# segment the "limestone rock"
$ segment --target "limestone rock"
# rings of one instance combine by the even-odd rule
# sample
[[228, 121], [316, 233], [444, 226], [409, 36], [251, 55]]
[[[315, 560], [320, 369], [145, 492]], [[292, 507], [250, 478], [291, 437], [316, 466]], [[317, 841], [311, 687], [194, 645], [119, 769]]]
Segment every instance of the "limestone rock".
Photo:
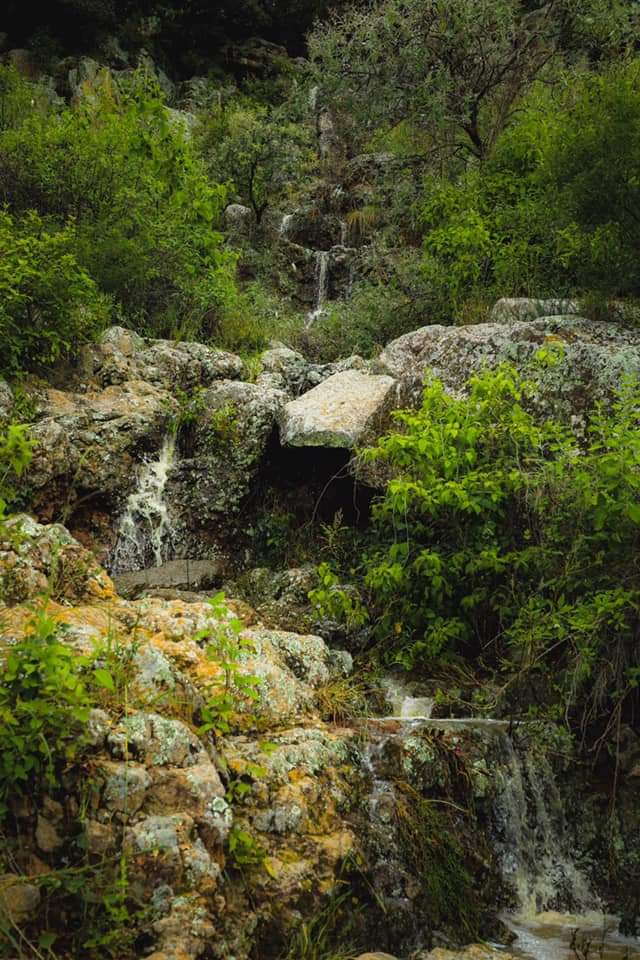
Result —
[[134, 757], [151, 766], [169, 764], [182, 767], [192, 766], [207, 759], [206, 752], [201, 742], [185, 724], [178, 720], [151, 713], [147, 714], [140, 712], [125, 716], [108, 736], [108, 743], [113, 754], [117, 757]]
[[58, 832], [55, 826], [50, 820], [39, 814], [37, 819], [36, 834], [36, 842], [39, 849], [45, 853], [52, 853], [59, 849], [63, 845], [64, 840]]
[[389, 954], [380, 952], [370, 952], [359, 955], [355, 960], [398, 960]]
[[[580, 418], [583, 412], [593, 401], [611, 396], [626, 376], [640, 376], [640, 332], [611, 323], [593, 321], [576, 316], [550, 316], [530, 321], [507, 323], [488, 323], [462, 327], [426, 326], [399, 338], [388, 345], [377, 360], [378, 369], [402, 380], [404, 401], [419, 400], [423, 379], [429, 375], [439, 378], [450, 392], [459, 393], [464, 390], [468, 377], [485, 369], [493, 369], [503, 362], [512, 364], [539, 387], [536, 403], [542, 415]], [[553, 363], [541, 363], [539, 356], [541, 350], [553, 355]]]
[[[225, 380], [207, 389], [202, 395], [202, 409], [193, 428], [188, 452], [180, 461], [169, 479], [168, 490], [174, 510], [182, 516], [192, 531], [192, 541], [201, 536], [206, 543], [206, 528], [221, 532], [234, 524], [260, 467], [268, 442], [274, 431], [278, 414], [288, 396], [280, 389], [261, 387], [255, 384]], [[180, 533], [177, 534], [177, 547], [181, 548]]]
[[114, 596], [113, 584], [107, 574], [97, 563], [93, 555], [78, 543], [61, 524], [42, 525], [23, 513], [12, 517], [3, 524], [0, 533], [0, 606], [26, 602], [46, 592], [54, 599], [108, 599]]
[[548, 316], [571, 315], [580, 315], [580, 305], [576, 301], [565, 299], [505, 298], [500, 298], [493, 307], [489, 318], [492, 323], [510, 323], [518, 321], [529, 321]]
[[396, 382], [389, 376], [372, 376], [352, 370], [335, 374], [313, 389], [285, 406], [280, 418], [281, 445], [352, 448], [370, 438], [380, 431], [396, 397]]
[[238, 203], [233, 203], [226, 207], [224, 214], [227, 228], [230, 234], [236, 238], [245, 238], [250, 236], [255, 225], [255, 214], [251, 208]]
[[182, 342], [157, 339], [144, 339], [122, 327], [113, 327], [104, 332], [98, 344], [84, 348], [82, 362], [86, 375], [97, 378], [103, 386], [121, 384], [130, 380], [141, 380], [172, 391], [179, 387], [184, 390], [208, 386], [220, 379], [234, 379], [242, 376], [244, 365], [240, 358], [227, 352], [195, 342]]

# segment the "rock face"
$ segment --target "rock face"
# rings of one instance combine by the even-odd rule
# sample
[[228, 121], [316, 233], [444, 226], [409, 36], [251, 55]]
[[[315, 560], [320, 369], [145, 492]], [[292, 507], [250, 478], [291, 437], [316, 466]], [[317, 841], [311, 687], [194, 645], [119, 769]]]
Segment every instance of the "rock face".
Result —
[[616, 324], [593, 321], [576, 316], [548, 316], [537, 320], [508, 323], [490, 323], [461, 327], [427, 326], [399, 338], [388, 345], [377, 360], [377, 368], [403, 381], [404, 397], [417, 399], [422, 381], [428, 374], [441, 379], [447, 389], [457, 393], [463, 389], [469, 377], [485, 369], [493, 369], [503, 362], [511, 363], [525, 376], [539, 385], [538, 403], [543, 414], [577, 418], [594, 400], [610, 397], [626, 376], [640, 376], [640, 332]]
[[580, 315], [580, 305], [576, 301], [565, 299], [507, 298], [501, 298], [494, 306], [490, 315], [490, 321], [497, 323], [510, 323], [520, 321], [528, 321], [550, 316], [571, 315]]
[[396, 383], [389, 375], [372, 376], [356, 371], [345, 371], [333, 375], [318, 386], [285, 406], [280, 417], [280, 435], [282, 444], [290, 446], [307, 446], [351, 449], [380, 432], [386, 418], [396, 399]]
[[[142, 923], [156, 960], [194, 960], [206, 954], [217, 960], [273, 955], [274, 945], [290, 944], [298, 928], [344, 889], [348, 863], [359, 862], [364, 913], [356, 934], [362, 943], [389, 949], [425, 941], [429, 927], [406, 924], [407, 910], [428, 919], [429, 897], [417, 866], [393, 846], [401, 796], [443, 796], [463, 760], [464, 732], [447, 741], [446, 734], [398, 736], [398, 726], [326, 723], [319, 714], [322, 697], [350, 671], [350, 658], [328, 648], [320, 637], [262, 625], [248, 605], [230, 601], [227, 611], [199, 601], [168, 600], [153, 596], [126, 601], [115, 594], [108, 576], [64, 528], [19, 517], [7, 524], [0, 550], [0, 662], [30, 628], [35, 603], [43, 605], [58, 630], [58, 639], [80, 654], [94, 656], [115, 671], [106, 650], [126, 669], [126, 695], [106, 689], [91, 711], [84, 740], [85, 755], [77, 769], [65, 762], [63, 781], [12, 805], [16, 834], [8, 839], [11, 867], [0, 862], [0, 910], [16, 921], [37, 924], [38, 888], [24, 879], [34, 871], [47, 874], [60, 863], [74, 863], [81, 828], [82, 865], [116, 864], [124, 851], [130, 894], [151, 906]], [[212, 735], [202, 721], [222, 690], [233, 690], [232, 701]], [[228, 676], [229, 636], [238, 636], [230, 682]], [[464, 791], [474, 782], [472, 766], [455, 788]], [[50, 579], [60, 557], [64, 565], [64, 582]], [[240, 620], [239, 633], [228, 634], [232, 614]], [[85, 759], [92, 789], [85, 790]], [[480, 849], [474, 836], [470, 849]]]

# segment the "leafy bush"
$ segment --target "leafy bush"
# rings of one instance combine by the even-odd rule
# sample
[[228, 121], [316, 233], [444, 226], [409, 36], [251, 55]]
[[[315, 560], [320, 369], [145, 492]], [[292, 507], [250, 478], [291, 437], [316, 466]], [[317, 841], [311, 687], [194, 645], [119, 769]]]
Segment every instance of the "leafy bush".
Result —
[[22, 368], [48, 364], [94, 336], [107, 323], [109, 312], [108, 300], [98, 292], [96, 285], [77, 259], [77, 231], [72, 223], [59, 230], [48, 231], [37, 213], [31, 212], [16, 220], [9, 213], [0, 211], [0, 338], [3, 344], [0, 367], [5, 372], [14, 372]]
[[210, 181], [185, 127], [166, 110], [158, 91], [142, 72], [124, 90], [105, 83], [77, 107], [28, 114], [10, 128], [0, 132], [0, 199], [18, 216], [35, 208], [50, 230], [63, 229], [76, 259], [103, 291], [112, 294], [127, 317], [152, 334], [205, 335], [235, 298], [235, 255], [224, 248], [219, 226], [227, 189]]
[[0, 818], [5, 816], [9, 799], [45, 784], [51, 787], [57, 784], [60, 765], [76, 757], [83, 744], [83, 734], [89, 714], [90, 698], [83, 677], [87, 662], [59, 640], [59, 627], [43, 608], [33, 616], [27, 635], [10, 649], [3, 667], [0, 689]]
[[386, 492], [374, 508], [375, 542], [363, 559], [363, 582], [378, 634], [390, 656], [410, 668], [458, 656], [485, 656], [497, 666], [505, 656], [510, 670], [516, 664], [528, 675], [542, 673], [556, 706], [591, 733], [608, 729], [637, 698], [640, 664], [635, 636], [640, 625], [640, 580], [634, 561], [640, 542], [640, 427], [637, 420], [640, 386], [628, 384], [610, 408], [594, 407], [583, 444], [560, 423], [537, 423], [525, 407], [534, 389], [507, 366], [471, 379], [468, 397], [449, 396], [439, 381], [427, 382], [421, 409], [397, 414], [399, 428], [365, 456], [382, 461], [391, 475]]
[[7, 508], [17, 496], [16, 482], [23, 474], [31, 461], [32, 451], [32, 442], [29, 437], [28, 428], [21, 424], [10, 423], [5, 428], [0, 428], [0, 521], [4, 515]]
[[471, 169], [456, 183], [429, 178], [424, 185], [427, 196], [421, 211], [425, 230], [423, 271], [433, 289], [434, 312], [438, 318], [449, 319], [461, 311], [466, 300], [479, 294], [490, 299], [505, 295], [565, 295], [593, 291], [605, 296], [636, 295], [640, 290], [640, 234], [636, 212], [639, 200], [640, 72], [636, 61], [616, 66], [603, 74], [570, 74], [552, 91], [534, 88], [511, 126], [499, 138], [488, 161]]
[[232, 181], [238, 200], [250, 206], [259, 226], [268, 207], [289, 196], [295, 181], [300, 181], [304, 174], [308, 174], [314, 159], [309, 133], [304, 125], [292, 122], [286, 115], [251, 102], [240, 100], [225, 108], [215, 111], [205, 118], [200, 134], [201, 144], [213, 178], [221, 182]]

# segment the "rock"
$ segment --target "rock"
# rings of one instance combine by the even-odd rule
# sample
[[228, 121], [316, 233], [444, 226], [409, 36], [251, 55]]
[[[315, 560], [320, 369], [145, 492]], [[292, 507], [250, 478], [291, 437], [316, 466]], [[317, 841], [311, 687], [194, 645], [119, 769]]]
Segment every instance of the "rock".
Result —
[[224, 213], [227, 229], [232, 237], [239, 238], [247, 238], [251, 236], [255, 226], [255, 215], [252, 209], [238, 203], [233, 203], [226, 207]]
[[13, 404], [13, 393], [11, 389], [4, 379], [0, 378], [0, 422], [4, 419], [9, 419], [10, 414]]
[[58, 524], [41, 525], [27, 515], [18, 514], [5, 521], [0, 530], [0, 606], [23, 603], [45, 593], [53, 599], [109, 599], [115, 595], [111, 580], [92, 555], [71, 536], [66, 528]]
[[103, 807], [113, 813], [119, 813], [128, 816], [136, 813], [143, 805], [147, 791], [151, 784], [151, 777], [143, 765], [132, 762], [105, 762], [99, 766], [99, 772], [104, 779], [102, 802]]
[[498, 300], [492, 309], [489, 318], [492, 323], [511, 323], [519, 321], [528, 321], [550, 316], [571, 315], [580, 315], [580, 303], [569, 299], [503, 298]]
[[[222, 538], [223, 531], [234, 527], [244, 500], [250, 491], [269, 441], [275, 429], [276, 419], [287, 398], [283, 391], [248, 383], [225, 380], [211, 387], [202, 394], [202, 408], [192, 429], [188, 453], [177, 465], [168, 482], [168, 494], [174, 510], [183, 517], [183, 526], [192, 531], [187, 544], [200, 540], [203, 544], [214, 530]], [[176, 549], [181, 549], [181, 534], [177, 532]]]
[[223, 575], [224, 567], [220, 561], [182, 559], [184, 560], [172, 560], [153, 568], [114, 575], [113, 582], [119, 594], [126, 597], [135, 597], [143, 591], [153, 592], [156, 588], [198, 591], [213, 587], [219, 583]]
[[452, 949], [447, 949], [439, 947], [429, 952], [421, 952], [416, 958], [416, 960], [517, 960], [512, 954], [504, 950], [483, 944], [475, 944], [467, 947]]
[[107, 740], [112, 753], [117, 757], [134, 757], [150, 766], [170, 764], [174, 766], [187, 767], [206, 761], [207, 756], [203, 745], [193, 732], [181, 721], [156, 714], [139, 712], [124, 717], [120, 722], [109, 734]]
[[57, 831], [55, 825], [49, 820], [40, 814], [37, 816], [36, 837], [36, 842], [39, 849], [45, 853], [52, 853], [59, 849], [63, 846], [64, 840]]
[[112, 853], [116, 848], [118, 840], [118, 832], [113, 824], [109, 823], [104, 824], [96, 820], [89, 819], [85, 821], [85, 835], [88, 853], [100, 856], [104, 856]]
[[243, 361], [233, 354], [195, 342], [183, 342], [154, 339], [144, 339], [122, 327], [113, 327], [105, 331], [97, 345], [85, 347], [82, 354], [82, 368], [87, 376], [96, 378], [103, 386], [121, 384], [127, 381], [141, 380], [174, 392], [177, 386], [186, 391], [208, 386], [220, 379], [236, 379], [242, 376], [244, 369]]
[[354, 960], [396, 960], [398, 959], [389, 954], [380, 952], [367, 953], [361, 954]]
[[[485, 369], [493, 369], [506, 360], [540, 387], [536, 405], [542, 415], [579, 418], [595, 400], [611, 397], [626, 376], [640, 376], [640, 332], [611, 323], [593, 321], [576, 316], [550, 316], [531, 321], [507, 323], [489, 323], [463, 327], [427, 326], [399, 338], [388, 345], [377, 360], [376, 368], [402, 381], [402, 391], [406, 402], [419, 400], [423, 378], [428, 375], [439, 378], [450, 392], [459, 393], [464, 390], [469, 377]], [[541, 362], [539, 354], [543, 349], [553, 362]]]
[[35, 884], [24, 881], [20, 878], [11, 874], [0, 875], [0, 928], [5, 925], [5, 921], [14, 926], [22, 923], [38, 909], [41, 897], [39, 887]]
[[396, 382], [389, 376], [371, 376], [351, 369], [331, 376], [321, 384], [285, 406], [279, 420], [282, 446], [304, 446], [352, 448], [379, 434], [396, 399]]

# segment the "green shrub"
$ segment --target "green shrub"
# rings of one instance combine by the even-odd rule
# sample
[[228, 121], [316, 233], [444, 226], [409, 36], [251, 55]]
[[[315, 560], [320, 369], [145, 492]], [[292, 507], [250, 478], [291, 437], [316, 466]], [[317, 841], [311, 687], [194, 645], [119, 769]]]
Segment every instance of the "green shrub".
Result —
[[159, 335], [204, 336], [215, 331], [216, 323], [235, 299], [235, 255], [224, 247], [219, 227], [227, 193], [225, 186], [208, 181], [206, 169], [183, 125], [167, 111], [157, 90], [141, 72], [125, 90], [105, 83], [78, 107], [32, 113], [13, 127], [0, 132], [0, 198], [17, 216], [35, 209], [50, 230], [64, 230], [75, 258], [102, 290], [112, 295], [129, 321], [135, 321], [143, 332]]
[[0, 370], [11, 373], [25, 367], [35, 367], [51, 363], [97, 334], [107, 322], [109, 313], [108, 300], [98, 292], [96, 285], [77, 259], [77, 231], [72, 223], [59, 230], [49, 231], [37, 213], [31, 212], [18, 219], [0, 210], [0, 337], [3, 347], [0, 363]]
[[83, 676], [88, 662], [60, 640], [58, 625], [42, 608], [34, 615], [26, 635], [9, 650], [2, 668], [2, 682], [0, 686], [0, 818], [6, 814], [9, 801], [15, 796], [36, 790], [41, 786], [53, 787], [57, 784], [61, 765], [77, 757], [83, 745], [83, 738], [91, 702]]
[[488, 662], [533, 676], [542, 673], [552, 701], [587, 732], [607, 730], [637, 699], [640, 663], [635, 637], [640, 624], [640, 580], [634, 559], [640, 545], [640, 428], [637, 421], [640, 386], [628, 384], [610, 408], [594, 407], [583, 443], [557, 422], [537, 423], [526, 408], [534, 389], [507, 366], [471, 379], [468, 397], [451, 397], [438, 381], [427, 382], [421, 409], [397, 414], [399, 428], [365, 456], [382, 461], [392, 478], [374, 510], [374, 546], [364, 555], [362, 582], [378, 637], [390, 657], [408, 667], [425, 667], [460, 656], [486, 656]]
[[20, 424], [10, 423], [4, 428], [0, 427], [0, 521], [5, 514], [8, 507], [15, 499], [17, 495], [16, 484], [27, 468], [31, 460], [32, 454], [32, 445], [27, 426]]
[[465, 301], [481, 292], [485, 296], [559, 296], [592, 292], [605, 296], [637, 295], [640, 290], [640, 233], [636, 211], [639, 203], [640, 69], [636, 61], [617, 65], [601, 75], [586, 73], [566, 75], [553, 90], [533, 87], [510, 127], [501, 135], [486, 163], [470, 167], [461, 179], [451, 182], [429, 177], [424, 184], [427, 197], [422, 206], [422, 222], [425, 229], [423, 271], [433, 288], [434, 316], [446, 319], [461, 313]]

